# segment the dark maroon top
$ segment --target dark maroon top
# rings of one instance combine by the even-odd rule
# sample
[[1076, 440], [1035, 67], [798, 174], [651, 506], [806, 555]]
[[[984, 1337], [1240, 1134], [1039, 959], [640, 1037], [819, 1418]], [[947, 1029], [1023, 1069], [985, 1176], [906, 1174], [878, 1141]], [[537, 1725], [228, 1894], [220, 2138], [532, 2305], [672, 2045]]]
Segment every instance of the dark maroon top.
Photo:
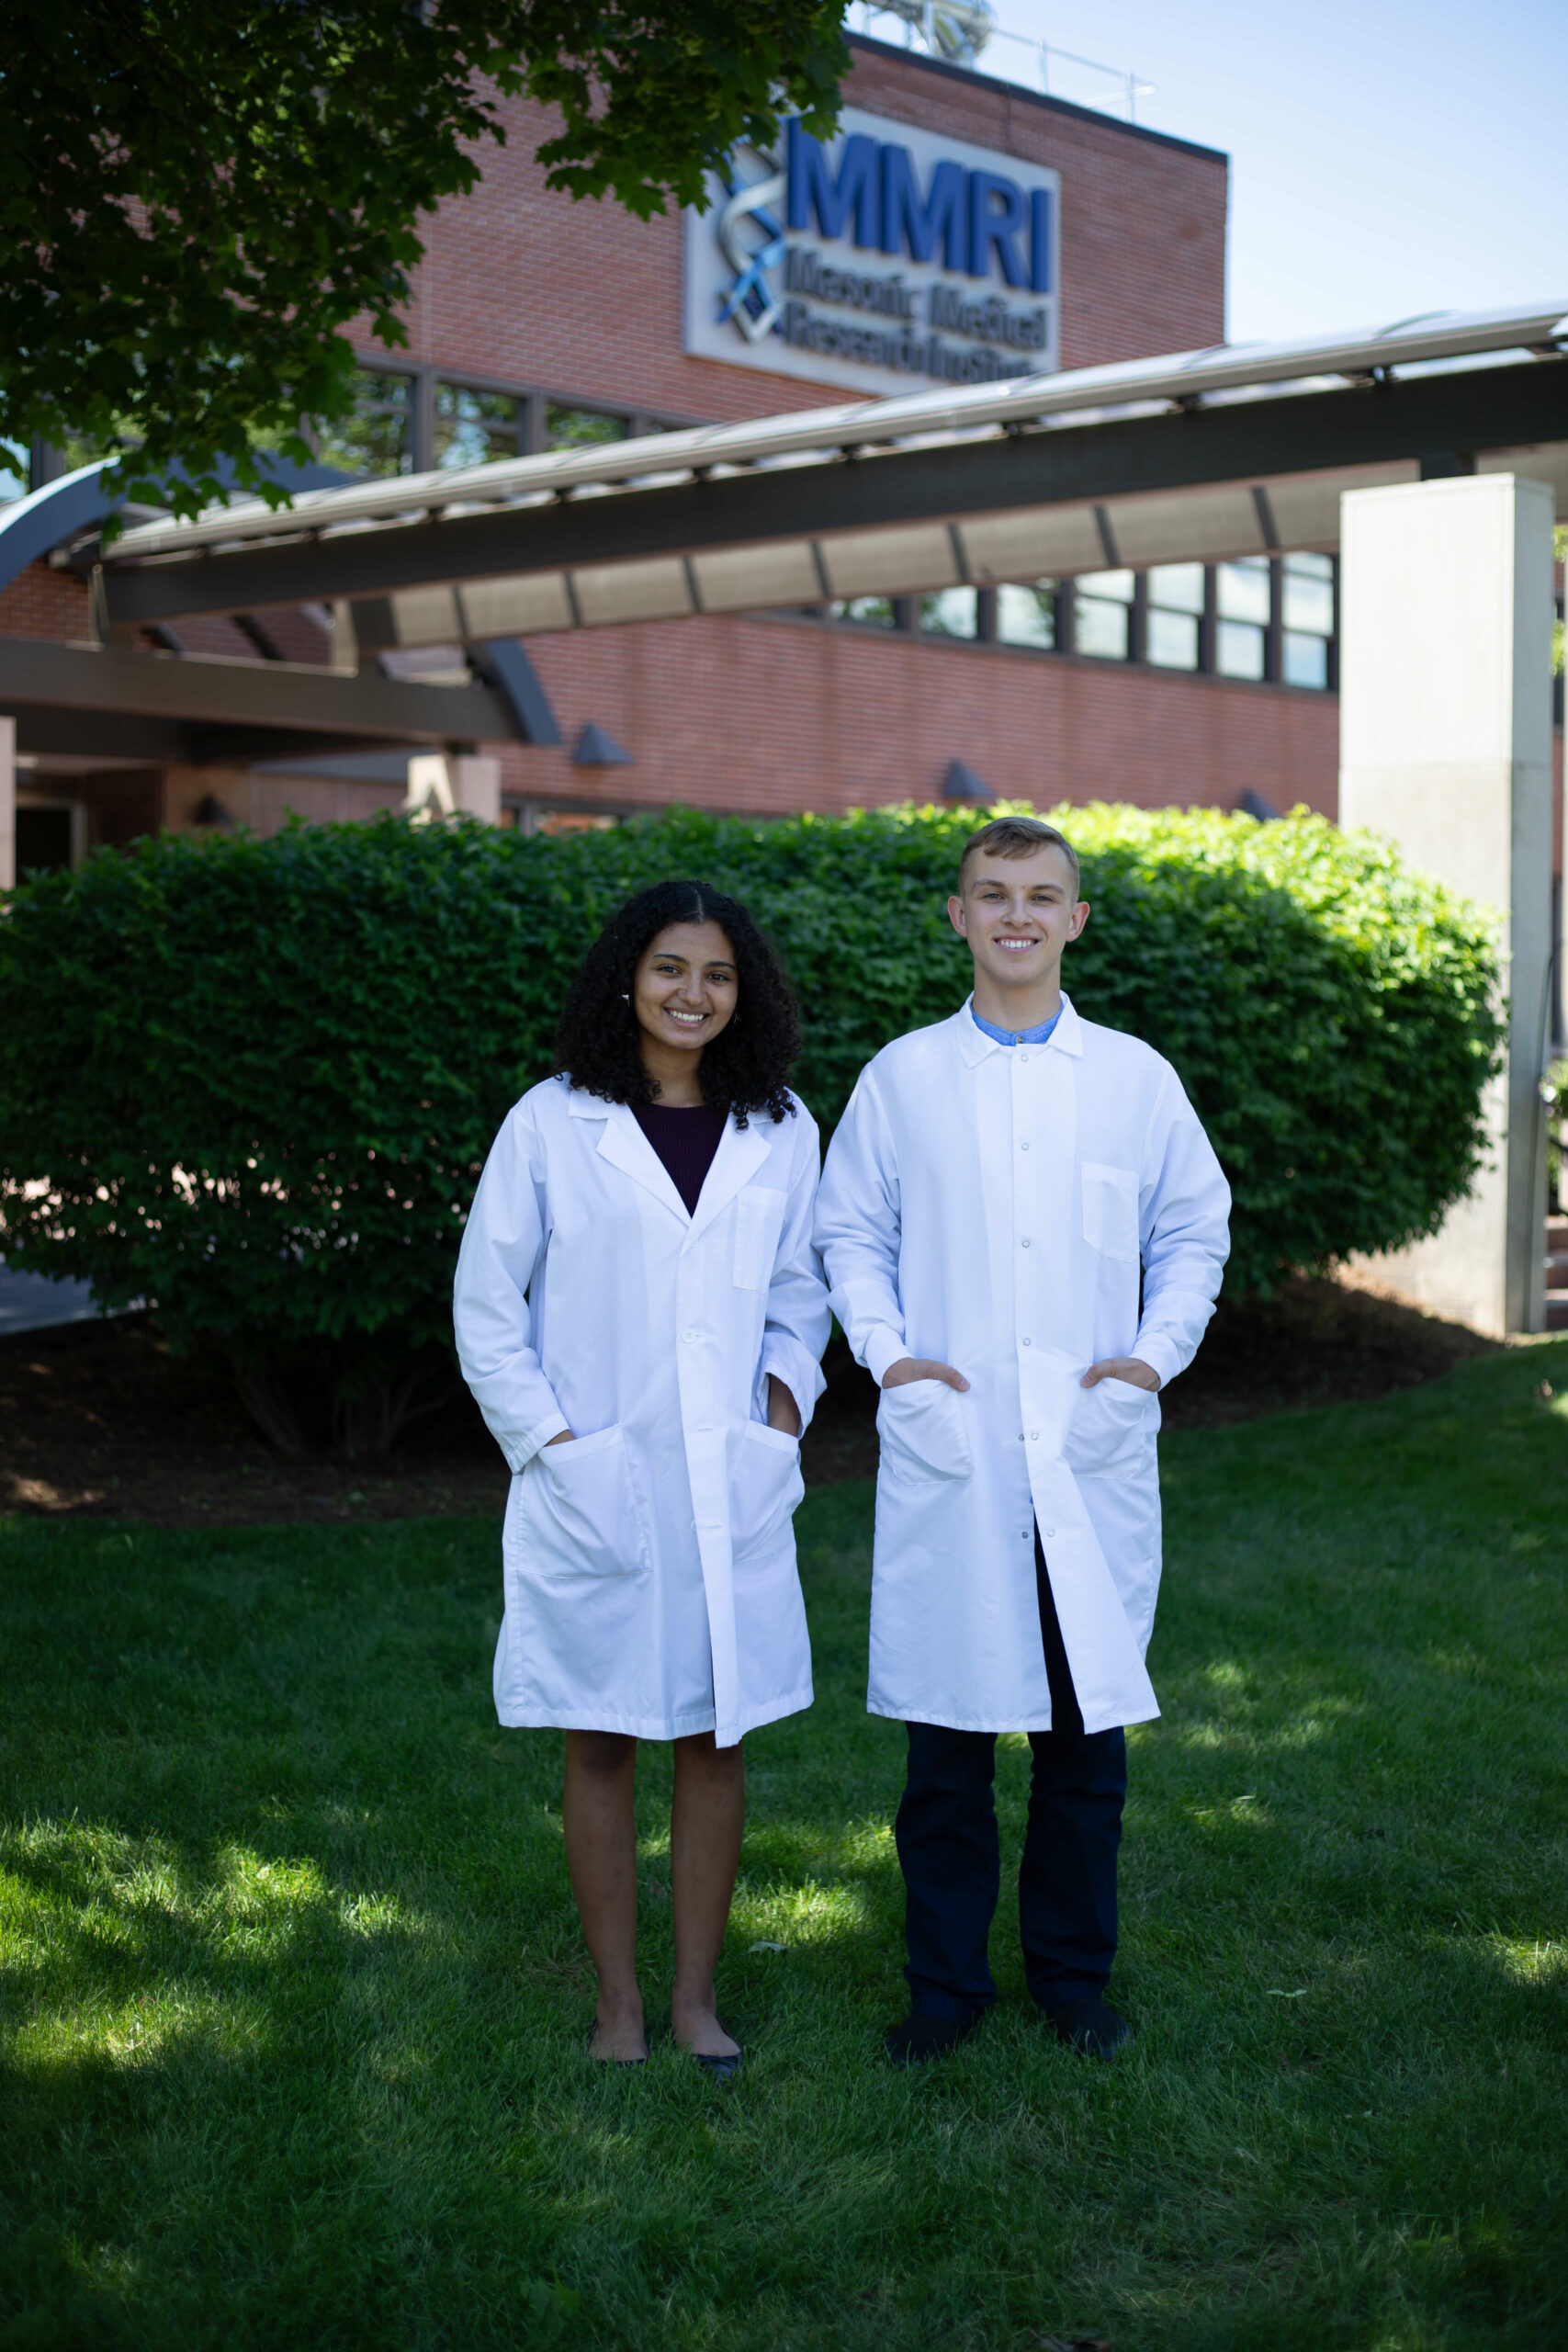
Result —
[[727, 1123], [725, 1114], [706, 1106], [681, 1108], [656, 1104], [632, 1106], [637, 1121], [679, 1192], [689, 1216], [694, 1215], [702, 1187]]

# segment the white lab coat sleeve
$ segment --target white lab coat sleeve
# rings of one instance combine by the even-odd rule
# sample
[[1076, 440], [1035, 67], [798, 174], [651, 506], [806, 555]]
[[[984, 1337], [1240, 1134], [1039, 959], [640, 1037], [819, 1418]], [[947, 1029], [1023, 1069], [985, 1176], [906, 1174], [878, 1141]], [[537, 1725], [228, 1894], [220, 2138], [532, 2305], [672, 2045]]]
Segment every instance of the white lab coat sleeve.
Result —
[[756, 1400], [758, 1419], [767, 1420], [768, 1375], [776, 1376], [790, 1390], [798, 1409], [803, 1435], [826, 1385], [818, 1364], [830, 1331], [830, 1316], [820, 1261], [813, 1241], [813, 1222], [819, 1166], [819, 1147], [816, 1125], [803, 1108], [796, 1108], [794, 1158], [784, 1222], [770, 1284]]
[[543, 1153], [533, 1114], [520, 1105], [504, 1123], [487, 1160], [465, 1229], [454, 1287], [454, 1324], [460, 1369], [511, 1468], [518, 1473], [545, 1443], [570, 1429], [533, 1344], [532, 1315], [526, 1295], [544, 1255], [550, 1228]]
[[1163, 1387], [1190, 1363], [1213, 1313], [1229, 1247], [1230, 1191], [1214, 1152], [1174, 1072], [1167, 1069], [1155, 1103], [1145, 1148], [1140, 1203], [1141, 1249], [1145, 1271], [1143, 1313], [1133, 1353], [1158, 1374]]
[[863, 1071], [830, 1143], [818, 1195], [817, 1239], [830, 1286], [829, 1302], [854, 1355], [880, 1386], [891, 1365], [908, 1353], [898, 1280], [901, 1215], [899, 1182], [893, 1142], [885, 1114], [868, 1073]]

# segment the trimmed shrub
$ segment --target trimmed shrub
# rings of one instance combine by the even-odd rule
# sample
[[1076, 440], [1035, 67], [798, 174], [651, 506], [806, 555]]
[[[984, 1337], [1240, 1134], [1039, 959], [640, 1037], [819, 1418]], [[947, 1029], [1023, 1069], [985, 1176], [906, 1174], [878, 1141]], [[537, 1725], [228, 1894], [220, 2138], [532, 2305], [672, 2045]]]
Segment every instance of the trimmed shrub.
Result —
[[[483, 1157], [508, 1105], [546, 1071], [563, 989], [599, 926], [625, 896], [662, 876], [696, 875], [744, 899], [777, 943], [801, 996], [805, 1046], [796, 1084], [825, 1129], [838, 1117], [860, 1067], [888, 1037], [950, 1013], [967, 991], [969, 962], [943, 911], [973, 811], [901, 810], [760, 822], [677, 813], [566, 839], [527, 839], [471, 825], [293, 827], [276, 839], [152, 839], [16, 892], [0, 930], [0, 1241], [12, 1265], [86, 1277], [106, 1306], [152, 1296], [175, 1343], [220, 1348], [276, 1441], [299, 1445], [301, 1383], [325, 1383], [341, 1446], [379, 1451], [449, 1366], [449, 1283], [462, 1222]], [[1079, 849], [1092, 916], [1066, 975], [1083, 1014], [1144, 1036], [1174, 1062], [1210, 1132], [1236, 1195], [1233, 1282], [1244, 1289], [1431, 1231], [1469, 1182], [1481, 1140], [1480, 1093], [1496, 1051], [1495, 966], [1486, 922], [1378, 844], [1303, 814], [1280, 822], [1096, 805], [1054, 812]]]

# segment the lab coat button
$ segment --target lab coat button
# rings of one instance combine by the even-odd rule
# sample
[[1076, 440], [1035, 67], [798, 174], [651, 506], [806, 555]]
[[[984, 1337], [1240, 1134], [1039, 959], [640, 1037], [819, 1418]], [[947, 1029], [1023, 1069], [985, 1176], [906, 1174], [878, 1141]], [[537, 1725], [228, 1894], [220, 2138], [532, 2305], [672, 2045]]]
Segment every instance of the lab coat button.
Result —
[[1040, 1434], [1038, 1430], [1029, 1432], [1031, 1442], [1038, 1442]]
[[1054, 1537], [1055, 1532], [1055, 1529], [1053, 1526], [1043, 1531], [1045, 1537]]
[[1031, 1144], [1027, 1139], [1021, 1143], [1021, 1148], [1024, 1151], [1028, 1151], [1031, 1148]]
[[694, 1329], [688, 1329], [683, 1332], [682, 1336], [684, 1342], [689, 1343], [694, 1342], [699, 1338], [699, 1333]]
[[1032, 1345], [1032, 1340], [1028, 1337], [1024, 1337], [1021, 1340], [1021, 1345], [1026, 1348]]
[[1021, 1247], [1026, 1250], [1030, 1248], [1032, 1244], [1030, 1238], [1024, 1237], [1021, 1241]]

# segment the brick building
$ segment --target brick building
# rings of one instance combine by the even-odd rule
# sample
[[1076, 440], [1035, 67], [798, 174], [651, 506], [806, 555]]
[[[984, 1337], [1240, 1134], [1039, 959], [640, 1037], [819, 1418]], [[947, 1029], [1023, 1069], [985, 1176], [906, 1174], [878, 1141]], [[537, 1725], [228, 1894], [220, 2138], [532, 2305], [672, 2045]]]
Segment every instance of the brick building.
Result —
[[[817, 616], [690, 618], [532, 639], [528, 648], [562, 724], [559, 750], [506, 748], [502, 779], [508, 799], [624, 807], [671, 801], [762, 812], [934, 797], [955, 757], [998, 795], [1234, 804], [1250, 787], [1281, 807], [1299, 799], [1332, 812], [1337, 752], [1332, 695], [1218, 673], [1218, 613], [1204, 628], [1201, 607], [1223, 593], [1251, 615], [1268, 595], [1267, 565], [1211, 584], [1189, 568], [1169, 585], [1200, 623], [1173, 651], [1207, 666], [1189, 672], [1147, 660], [1146, 576], [1084, 580], [998, 623], [996, 595], [965, 589], [918, 600], [863, 599]], [[682, 346], [683, 222], [674, 214], [637, 223], [610, 205], [577, 205], [547, 192], [534, 157], [544, 119], [522, 106], [479, 187], [436, 221], [408, 325], [418, 372], [407, 384], [411, 465], [440, 460], [453, 447], [457, 386], [518, 400], [517, 447], [544, 447], [570, 434], [766, 415], [845, 397], [843, 390], [688, 354]], [[1224, 341], [1227, 165], [1222, 155], [907, 52], [856, 40], [846, 107], [1033, 163], [1060, 174], [1060, 365], [1077, 368]], [[629, 767], [575, 767], [572, 751], [590, 720], [634, 756]], [[1095, 650], [1068, 653], [1067, 602], [1088, 606]], [[1235, 668], [1265, 667], [1268, 648], [1248, 630], [1229, 650]]]
[[[1331, 543], [1138, 570], [1124, 563], [1100, 508], [1100, 569], [1066, 578], [952, 586], [921, 595], [840, 597], [775, 611], [579, 628], [525, 641], [561, 740], [479, 744], [499, 762], [505, 820], [553, 826], [674, 801], [757, 814], [929, 798], [966, 781], [975, 795], [1209, 805], [1336, 808], [1336, 561]], [[471, 197], [447, 203], [432, 223], [408, 315], [408, 351], [389, 356], [365, 340], [358, 413], [322, 442], [321, 458], [348, 474], [391, 475], [801, 410], [888, 390], [886, 371], [847, 358], [861, 311], [921, 272], [852, 205], [850, 147], [818, 173], [812, 285], [829, 284], [826, 361], [801, 341], [692, 333], [692, 276], [722, 225], [723, 197], [706, 215], [637, 220], [610, 202], [577, 204], [547, 191], [534, 153], [549, 127], [540, 111], [517, 103]], [[1018, 373], [995, 356], [998, 317], [1041, 320], [1039, 365], [1077, 369], [1224, 343], [1227, 164], [1222, 154], [904, 51], [857, 38], [843, 101], [864, 152], [914, 155], [908, 255], [939, 234], [938, 195], [964, 159], [972, 247], [991, 269], [992, 323], [948, 344], [945, 364]], [[273, 831], [290, 807], [310, 817], [352, 817], [401, 802], [407, 756], [377, 752], [244, 762], [139, 757], [129, 738], [125, 752], [34, 756], [19, 776], [18, 863], [46, 862], [161, 824], [185, 828], [221, 815]], [[177, 650], [253, 662], [331, 663], [333, 640], [324, 607], [181, 621]], [[87, 589], [76, 573], [38, 562], [0, 594], [0, 638], [87, 635]], [[436, 679], [463, 669], [459, 647], [381, 657], [399, 675]], [[964, 252], [948, 243], [944, 319], [961, 320]]]

